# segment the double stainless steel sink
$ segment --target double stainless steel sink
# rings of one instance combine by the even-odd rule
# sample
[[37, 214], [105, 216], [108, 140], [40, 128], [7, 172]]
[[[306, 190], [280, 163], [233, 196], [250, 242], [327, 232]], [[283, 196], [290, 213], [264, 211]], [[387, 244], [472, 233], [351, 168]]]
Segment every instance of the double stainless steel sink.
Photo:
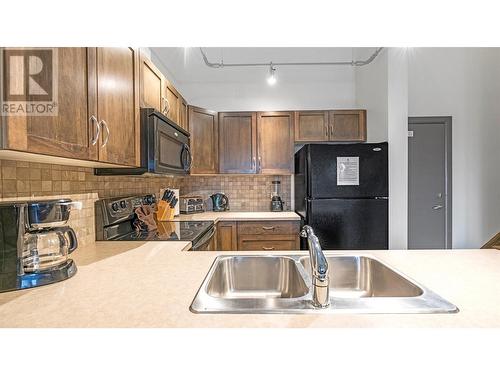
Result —
[[326, 255], [329, 266], [330, 307], [326, 308], [317, 308], [312, 305], [311, 276], [309, 256], [289, 255], [278, 256], [272, 255], [256, 255], [234, 256], [217, 256], [190, 307], [191, 311], [197, 313], [289, 313], [293, 314], [326, 313], [449, 313], [458, 312], [458, 308], [423, 286], [403, 275], [389, 266], [371, 256], [363, 255]]

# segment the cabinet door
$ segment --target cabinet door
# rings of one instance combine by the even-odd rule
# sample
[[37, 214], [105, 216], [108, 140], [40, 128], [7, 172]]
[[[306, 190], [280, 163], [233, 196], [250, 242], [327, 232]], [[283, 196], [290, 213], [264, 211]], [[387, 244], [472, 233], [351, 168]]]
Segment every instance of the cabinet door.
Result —
[[256, 173], [256, 160], [257, 156], [256, 149], [256, 114], [253, 112], [247, 112], [243, 113], [219, 113], [219, 171], [222, 173]]
[[149, 59], [141, 54], [140, 71], [140, 103], [142, 107], [149, 107], [154, 108], [158, 111], [163, 112], [165, 109], [165, 104], [163, 96], [163, 91], [164, 79], [161, 73]]
[[218, 173], [218, 121], [217, 112], [211, 111], [197, 107], [189, 106], [189, 121], [190, 143], [193, 160], [191, 168], [191, 174], [214, 174]]
[[139, 62], [137, 51], [131, 48], [97, 48], [96, 54], [97, 68], [97, 101], [98, 115], [101, 125], [99, 160], [129, 166], [138, 166], [140, 161], [139, 152], [139, 97], [138, 92]]
[[179, 120], [179, 124], [177, 124], [183, 128], [183, 129], [188, 130], [188, 107], [187, 103], [185, 99], [181, 97], [180, 107]]
[[238, 250], [237, 237], [237, 222], [232, 222], [222, 221], [217, 224], [217, 243], [216, 250], [223, 251]]
[[259, 173], [266, 174], [289, 174], [293, 173], [293, 143], [294, 139], [293, 112], [259, 112], [257, 115], [257, 131], [258, 169]]
[[179, 117], [181, 104], [181, 100], [182, 100], [180, 95], [172, 84], [167, 80], [164, 88], [165, 92], [164, 96], [166, 101], [166, 110], [164, 113], [167, 117], [175, 123], [179, 125]]
[[328, 111], [302, 111], [300, 112], [295, 112], [295, 141], [298, 142], [323, 141], [328, 141]]
[[366, 141], [366, 110], [337, 110], [335, 111], [330, 111], [329, 115], [330, 141]]
[[87, 99], [90, 90], [96, 89], [88, 79], [89, 68], [88, 61], [89, 57], [87, 48], [57, 48], [58, 64], [58, 96], [56, 100], [58, 104], [58, 116], [25, 116], [5, 117], [6, 131], [5, 147], [11, 149], [84, 160], [97, 160], [97, 144], [91, 144], [97, 133], [97, 113], [94, 108], [90, 108]]

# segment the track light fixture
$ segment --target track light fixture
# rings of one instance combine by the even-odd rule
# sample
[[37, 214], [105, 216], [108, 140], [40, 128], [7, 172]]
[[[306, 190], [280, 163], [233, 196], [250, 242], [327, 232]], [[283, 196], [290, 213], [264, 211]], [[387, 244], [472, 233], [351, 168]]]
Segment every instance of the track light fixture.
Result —
[[276, 72], [275, 74], [276, 69], [271, 62], [270, 66], [270, 70], [269, 75], [267, 79], [268, 84], [272, 86], [273, 85], [275, 84], [277, 80], [276, 77]]

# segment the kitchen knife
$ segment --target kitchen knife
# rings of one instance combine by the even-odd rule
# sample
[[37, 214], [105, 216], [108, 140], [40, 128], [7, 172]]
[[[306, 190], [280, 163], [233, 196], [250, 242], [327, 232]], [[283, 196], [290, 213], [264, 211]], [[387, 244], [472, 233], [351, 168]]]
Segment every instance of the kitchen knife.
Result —
[[166, 201], [169, 203], [171, 203], [172, 199], [175, 197], [175, 193], [171, 190], [168, 190], [168, 195], [167, 193]]
[[162, 197], [161, 200], [166, 201], [167, 201], [168, 192], [171, 190], [167, 189], [166, 190], [165, 189]]
[[171, 209], [175, 208], [176, 205], [178, 201], [178, 200], [179, 199], [174, 196], [170, 203], [170, 208], [173, 208]]

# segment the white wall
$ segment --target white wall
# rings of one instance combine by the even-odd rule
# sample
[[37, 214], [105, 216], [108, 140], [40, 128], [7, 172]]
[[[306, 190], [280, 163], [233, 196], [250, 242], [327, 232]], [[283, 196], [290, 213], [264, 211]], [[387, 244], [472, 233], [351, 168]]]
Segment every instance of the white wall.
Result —
[[[355, 75], [356, 107], [367, 109], [367, 116], [368, 142], [379, 142], [388, 141], [389, 145], [389, 249], [407, 249], [407, 198], [407, 128], [408, 106], [408, 65], [406, 49], [400, 48], [385, 48], [373, 63], [367, 66], [357, 67]], [[356, 48], [353, 53], [357, 59], [365, 59], [373, 52], [373, 48]]]
[[[367, 111], [367, 136], [368, 142], [382, 142], [388, 140], [388, 120], [387, 116], [388, 84], [388, 49], [383, 49], [379, 55], [371, 64], [361, 67], [357, 67], [355, 71], [355, 79], [356, 107], [366, 109]], [[374, 48], [355, 48], [353, 54], [355, 59], [364, 60], [374, 52]]]
[[409, 116], [452, 116], [453, 182], [453, 248], [478, 248], [496, 233], [500, 232], [500, 158], [499, 153], [500, 127], [500, 48], [412, 48], [409, 57]]
[[408, 62], [406, 48], [390, 48], [387, 53], [388, 69], [387, 80], [388, 84], [387, 97], [387, 122], [389, 149], [389, 249], [406, 249], [408, 234]]
[[[251, 67], [212, 69], [204, 64], [198, 48], [151, 48], [153, 61], [174, 84], [190, 104], [218, 111], [245, 111], [268, 110], [351, 108], [355, 107], [355, 97], [354, 68], [349, 66], [333, 67], [298, 67], [278, 66], [276, 73], [278, 83], [272, 87], [265, 82], [270, 70], [266, 67]], [[352, 48], [333, 49], [329, 48], [223, 48], [204, 48], [211, 61], [219, 62], [222, 54], [225, 62], [314, 61], [350, 61], [352, 57]]]

